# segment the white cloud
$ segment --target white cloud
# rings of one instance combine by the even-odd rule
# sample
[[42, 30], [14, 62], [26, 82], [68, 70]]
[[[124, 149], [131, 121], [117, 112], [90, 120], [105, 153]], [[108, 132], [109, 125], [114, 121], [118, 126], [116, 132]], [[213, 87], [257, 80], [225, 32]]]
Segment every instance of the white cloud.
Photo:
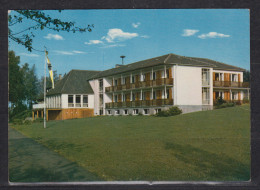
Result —
[[141, 23], [139, 22], [135, 23], [132, 23], [132, 25], [134, 28], [138, 28], [139, 27]]
[[138, 34], [136, 33], [123, 32], [121, 29], [115, 28], [113, 29], [109, 29], [109, 30], [106, 37], [105, 36], [106, 41], [110, 43], [116, 41], [121, 41], [133, 38], [138, 36]]
[[50, 34], [50, 33], [46, 36], [43, 37], [50, 40], [52, 39], [57, 40], [63, 40], [65, 39], [61, 36], [57, 34]]
[[96, 44], [100, 44], [104, 43], [100, 40], [89, 40], [89, 42], [85, 42], [85, 44], [89, 45]]
[[119, 47], [124, 47], [126, 45], [124, 44], [110, 44], [112, 45], [107, 45], [100, 47], [102, 48], [106, 48]]
[[230, 37], [230, 35], [223, 34], [215, 32], [210, 32], [206, 34], [202, 34], [197, 37], [203, 39], [210, 38], [221, 38]]
[[30, 57], [39, 57], [39, 55], [31, 53], [30, 54], [26, 53], [20, 53], [19, 55]]
[[147, 35], [143, 35], [139, 37], [146, 38], [151, 38]]
[[71, 52], [74, 52], [72, 53], [79, 54], [85, 54], [87, 52], [84, 52], [75, 50]]
[[74, 53], [73, 52], [65, 51], [55, 50], [54, 52], [58, 53], [56, 54], [65, 55], [73, 55]]
[[182, 36], [188, 37], [186, 36], [192, 36], [196, 33], [200, 31], [199, 30], [189, 29], [184, 29], [183, 32]]

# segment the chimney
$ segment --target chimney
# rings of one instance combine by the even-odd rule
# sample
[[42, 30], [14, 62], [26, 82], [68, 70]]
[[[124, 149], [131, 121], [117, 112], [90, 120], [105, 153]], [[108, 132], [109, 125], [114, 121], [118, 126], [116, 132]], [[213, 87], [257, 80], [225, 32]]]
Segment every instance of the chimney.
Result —
[[116, 64], [115, 68], [116, 68], [120, 67], [124, 65], [124, 60], [123, 60], [125, 57], [126, 56], [122, 55], [120, 57], [122, 60], [122, 64]]
[[63, 79], [62, 78], [62, 75], [60, 73], [59, 75], [59, 80]]

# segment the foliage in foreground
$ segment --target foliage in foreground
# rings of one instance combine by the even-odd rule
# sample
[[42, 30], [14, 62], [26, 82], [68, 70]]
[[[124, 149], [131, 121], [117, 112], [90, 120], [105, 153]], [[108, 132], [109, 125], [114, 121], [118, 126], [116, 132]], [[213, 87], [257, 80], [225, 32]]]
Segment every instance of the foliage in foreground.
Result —
[[154, 116], [162, 117], [166, 117], [178, 115], [182, 113], [182, 110], [177, 107], [178, 106], [174, 106], [172, 107], [167, 110], [160, 111]]

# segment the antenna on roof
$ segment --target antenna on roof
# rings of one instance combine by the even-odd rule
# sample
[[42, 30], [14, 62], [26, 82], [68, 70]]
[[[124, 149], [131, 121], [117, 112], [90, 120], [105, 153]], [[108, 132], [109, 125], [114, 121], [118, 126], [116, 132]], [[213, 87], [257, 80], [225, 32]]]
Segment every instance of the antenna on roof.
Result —
[[123, 59], [122, 60], [122, 65], [124, 65], [124, 61], [123, 60], [126, 56], [122, 55], [119, 57]]

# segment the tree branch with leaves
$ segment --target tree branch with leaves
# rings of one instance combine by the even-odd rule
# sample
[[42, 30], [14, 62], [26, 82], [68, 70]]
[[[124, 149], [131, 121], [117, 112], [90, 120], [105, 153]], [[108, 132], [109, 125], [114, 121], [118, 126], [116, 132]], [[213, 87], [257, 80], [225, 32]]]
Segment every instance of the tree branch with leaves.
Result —
[[[8, 33], [9, 39], [10, 39], [19, 44], [25, 47], [28, 51], [36, 50], [38, 50], [33, 47], [33, 39], [35, 36], [34, 31], [38, 30], [42, 30], [46, 28], [55, 31], [60, 32], [58, 31], [74, 32], [72, 33], [78, 32], [82, 33], [87, 31], [90, 32], [93, 30], [94, 26], [93, 24], [89, 25], [85, 28], [82, 28], [75, 25], [75, 22], [65, 22], [59, 19], [53, 18], [46, 14], [42, 11], [38, 10], [15, 10], [16, 11], [13, 11], [17, 14], [9, 15], [8, 20], [8, 27], [9, 29]], [[32, 21], [33, 25], [20, 31], [13, 32], [12, 27], [18, 24], [22, 24], [26, 18]], [[61, 10], [58, 11], [61, 12]]]

